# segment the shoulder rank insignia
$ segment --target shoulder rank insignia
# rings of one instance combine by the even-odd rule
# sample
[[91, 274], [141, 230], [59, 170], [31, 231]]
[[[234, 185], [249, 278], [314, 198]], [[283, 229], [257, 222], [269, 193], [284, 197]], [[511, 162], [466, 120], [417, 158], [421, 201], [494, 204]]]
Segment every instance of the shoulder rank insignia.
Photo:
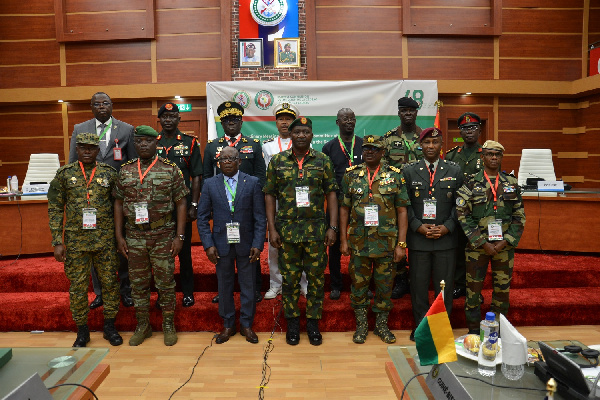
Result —
[[266, 143], [264, 144], [271, 142], [275, 140], [275, 137], [273, 137], [269, 139], [263, 141], [263, 143]]
[[171, 166], [178, 166], [175, 163], [167, 159], [160, 157], [158, 158], [164, 163]]
[[178, 134], [176, 138], [178, 140], [182, 140], [182, 138], [180, 134]]
[[209, 144], [213, 142], [215, 140], [212, 139], [210, 140], [208, 140], [207, 144]]
[[399, 173], [401, 173], [401, 170], [398, 168], [394, 166], [389, 166], [392, 171]]
[[458, 145], [446, 151], [446, 153], [449, 153], [455, 150], [461, 146], [459, 146]]
[[242, 142], [246, 143], [249, 141], [244, 137], [241, 138]]
[[133, 159], [132, 159], [128, 161], [121, 165], [124, 166], [130, 164], [137, 161], [139, 159], [137, 158]]
[[357, 168], [360, 165], [353, 165], [353, 166], [346, 168], [347, 173], [349, 171], [351, 171]]
[[261, 142], [257, 139], [254, 139], [254, 142], [259, 143]]

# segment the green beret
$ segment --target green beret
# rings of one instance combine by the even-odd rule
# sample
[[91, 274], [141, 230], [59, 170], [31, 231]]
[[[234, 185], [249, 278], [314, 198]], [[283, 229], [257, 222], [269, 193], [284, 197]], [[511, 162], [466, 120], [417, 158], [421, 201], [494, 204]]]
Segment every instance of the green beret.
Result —
[[135, 128], [134, 132], [134, 136], [139, 136], [158, 137], [158, 132], [151, 127], [146, 125], [140, 125]]
[[97, 134], [86, 132], [82, 132], [84, 133], [79, 133], [76, 138], [76, 144], [84, 144], [99, 145], [99, 138]]
[[378, 148], [380, 149], [384, 147], [383, 140], [382, 142], [382, 137], [377, 135], [367, 135], [363, 138], [363, 142], [362, 147], [373, 147]]
[[289, 131], [291, 132], [294, 127], [299, 126], [306, 126], [312, 129], [312, 122], [309, 118], [305, 117], [300, 117], [296, 119], [289, 125], [288, 130]]

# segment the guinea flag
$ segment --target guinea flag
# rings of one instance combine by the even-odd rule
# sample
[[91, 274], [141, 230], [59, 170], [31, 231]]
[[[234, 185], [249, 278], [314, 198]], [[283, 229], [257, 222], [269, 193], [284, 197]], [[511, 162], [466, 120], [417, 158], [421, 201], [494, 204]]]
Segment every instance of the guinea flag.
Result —
[[456, 351], [453, 333], [443, 300], [442, 292], [440, 292], [425, 316], [415, 331], [415, 336], [416, 346], [421, 366], [457, 361]]

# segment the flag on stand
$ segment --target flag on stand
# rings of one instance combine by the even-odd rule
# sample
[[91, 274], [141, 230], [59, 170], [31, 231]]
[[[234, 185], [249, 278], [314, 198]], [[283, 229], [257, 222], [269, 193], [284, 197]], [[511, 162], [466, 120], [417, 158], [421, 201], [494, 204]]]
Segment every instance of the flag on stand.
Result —
[[208, 121], [208, 130], [207, 135], [208, 140], [214, 140], [218, 138], [215, 120], [214, 112], [212, 106], [213, 105], [210, 105]]
[[434, 124], [434, 127], [440, 129], [440, 116], [439, 105], [437, 108]]
[[456, 351], [453, 333], [443, 300], [442, 292], [440, 292], [425, 316], [415, 331], [415, 338], [417, 351], [419, 355], [421, 366], [430, 365], [443, 363], [457, 361]]

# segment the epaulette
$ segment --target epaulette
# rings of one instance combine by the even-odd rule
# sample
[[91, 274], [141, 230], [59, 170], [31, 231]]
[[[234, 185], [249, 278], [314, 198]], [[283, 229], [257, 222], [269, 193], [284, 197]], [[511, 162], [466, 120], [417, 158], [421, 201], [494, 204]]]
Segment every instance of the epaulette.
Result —
[[397, 127], [389, 131], [385, 134], [384, 133], [384, 138], [390, 137], [391, 136], [397, 133], [398, 129]]
[[176, 166], [178, 165], [173, 162], [165, 158], [159, 157], [158, 158], [159, 160], [163, 162], [163, 163], [168, 165], [178, 167]]
[[112, 166], [106, 163], [101, 162], [97, 162], [97, 165], [114, 170], [114, 172], [117, 172], [117, 170]]
[[260, 143], [260, 140], [258, 139], [254, 139], [254, 142], [259, 143]]
[[443, 161], [448, 164], [455, 166], [459, 166], [456, 162], [449, 160], [444, 159], [441, 161]]
[[352, 166], [351, 166], [347, 168], [346, 167], [346, 172], [352, 171], [353, 170], [360, 166], [361, 165], [354, 165]]
[[454, 147], [453, 148], [446, 151], [447, 154], [455, 150], [461, 146], [458, 145]]
[[211, 144], [214, 140], [212, 139], [210, 140], [208, 140], [207, 144]]
[[139, 159], [137, 158], [133, 159], [132, 159], [122, 164], [122, 166], [124, 166], [132, 163], [137, 161]]
[[79, 164], [76, 163], [78, 162], [72, 162], [74, 163], [70, 163], [58, 168], [56, 172], [57, 175], [61, 171], [69, 169]]
[[389, 166], [389, 168], [393, 171], [397, 173], [401, 173], [402, 171], [398, 168], [394, 166]]
[[181, 134], [189, 137], [194, 138], [198, 140], [198, 137], [196, 135], [192, 135], [184, 132], [181, 132]]
[[241, 140], [242, 142], [246, 143], [249, 141], [244, 137], [242, 137]]
[[419, 161], [415, 161], [408, 163], [404, 165], [404, 167], [416, 165]]
[[268, 139], [262, 142], [266, 144], [267, 143], [271, 142], [275, 140], [275, 137], [271, 137], [273, 138]]
[[224, 142], [225, 141], [225, 137], [221, 137], [218, 141], [220, 143]]

